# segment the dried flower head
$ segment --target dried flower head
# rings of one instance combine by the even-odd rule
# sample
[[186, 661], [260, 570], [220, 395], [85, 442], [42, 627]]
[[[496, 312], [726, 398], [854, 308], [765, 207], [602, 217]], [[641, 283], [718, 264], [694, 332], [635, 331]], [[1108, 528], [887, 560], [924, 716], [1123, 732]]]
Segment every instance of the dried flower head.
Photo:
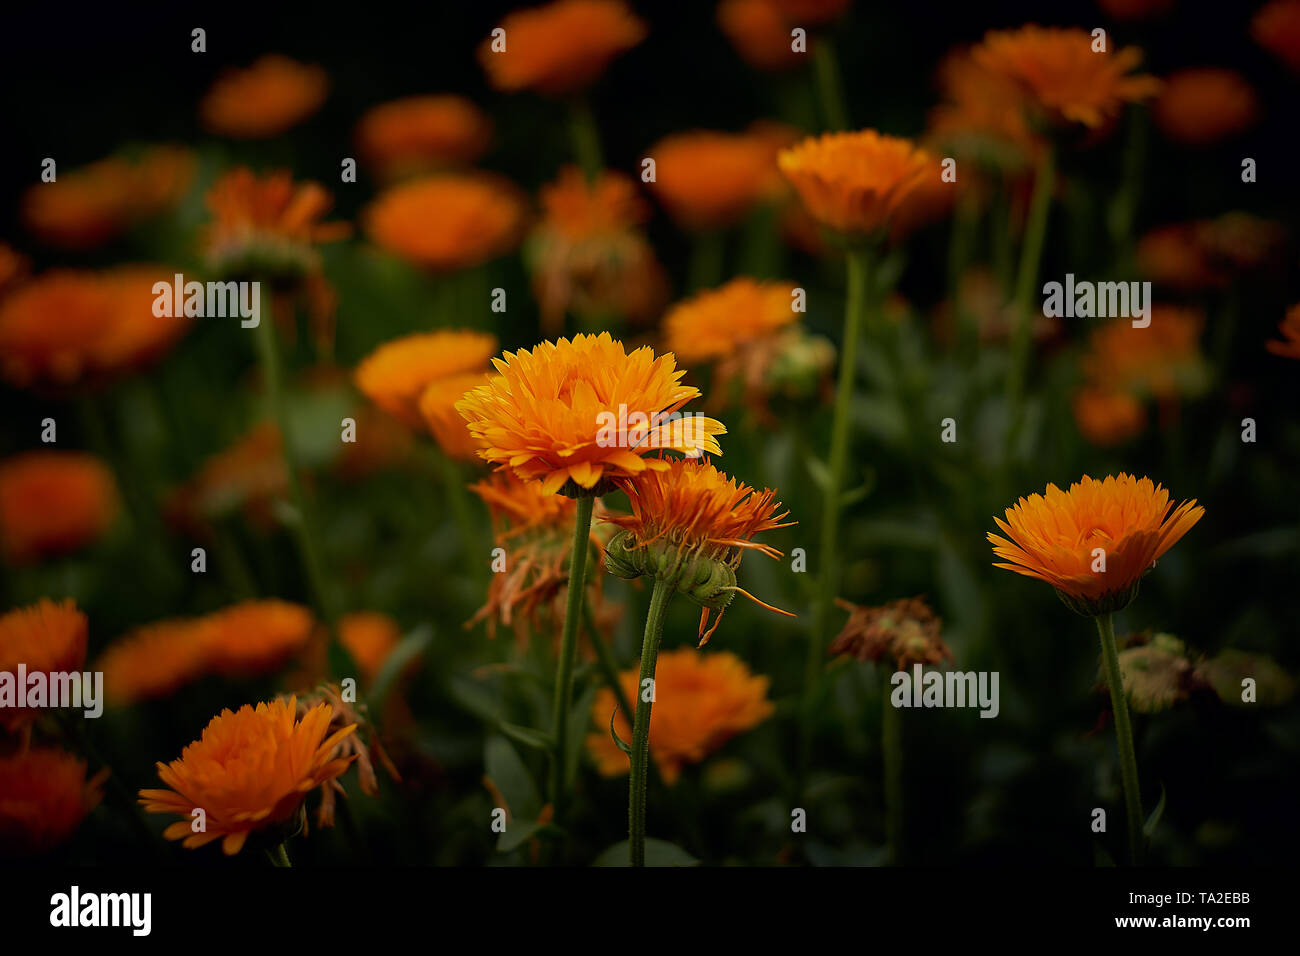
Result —
[[838, 598], [836, 605], [850, 613], [849, 620], [827, 649], [830, 655], [849, 655], [858, 660], [889, 663], [898, 671], [908, 670], [913, 664], [934, 665], [953, 660], [953, 655], [941, 636], [942, 622], [922, 596], [892, 601], [877, 607], [859, 606]]

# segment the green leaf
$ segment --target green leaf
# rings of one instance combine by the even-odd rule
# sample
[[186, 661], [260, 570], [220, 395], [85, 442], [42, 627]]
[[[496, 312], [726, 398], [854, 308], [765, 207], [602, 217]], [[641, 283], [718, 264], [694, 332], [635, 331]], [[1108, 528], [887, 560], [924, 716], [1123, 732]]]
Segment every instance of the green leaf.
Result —
[[808, 473], [820, 492], [824, 493], [829, 486], [830, 480], [829, 468], [824, 461], [810, 454], [805, 462]]
[[[646, 866], [671, 867], [687, 867], [700, 865], [700, 861], [675, 844], [647, 837], [645, 844], [645, 852]], [[630, 852], [629, 841], [625, 840], [610, 847], [599, 855], [592, 865], [603, 867], [630, 866]]]
[[621, 751], [630, 756], [632, 752], [631, 748], [617, 733], [614, 727], [614, 722], [618, 712], [617, 705], [611, 715], [609, 725], [610, 733], [612, 738]]
[[498, 729], [506, 736], [525, 746], [548, 753], [553, 750], [555, 741], [553, 736], [545, 732], [504, 721], [497, 723]]
[[538, 789], [527, 767], [515, 749], [505, 737], [493, 733], [485, 742], [484, 749], [485, 775], [505, 801], [508, 820], [506, 831], [499, 835], [497, 847], [500, 852], [508, 852], [518, 847], [539, 829], [538, 817], [541, 811], [541, 800]]
[[410, 663], [424, 653], [432, 641], [434, 631], [430, 625], [423, 624], [410, 631], [388, 655], [376, 675], [368, 695], [371, 706], [376, 714], [382, 710], [383, 702], [397, 679]]
[[1151, 839], [1155, 829], [1164, 813], [1167, 795], [1166, 790], [1162, 781], [1161, 788], [1161, 796], [1156, 806], [1143, 825], [1143, 833], [1147, 840]]
[[448, 690], [451, 697], [466, 710], [496, 726], [502, 721], [501, 704], [498, 695], [481, 682], [464, 675], [452, 675], [448, 682]]

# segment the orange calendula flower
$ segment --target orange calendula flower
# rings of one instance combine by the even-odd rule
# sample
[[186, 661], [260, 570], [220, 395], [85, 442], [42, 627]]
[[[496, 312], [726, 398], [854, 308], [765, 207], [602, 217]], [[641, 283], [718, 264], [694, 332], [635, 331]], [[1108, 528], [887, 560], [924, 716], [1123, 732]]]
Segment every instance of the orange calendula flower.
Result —
[[1158, 93], [1161, 83], [1154, 77], [1129, 73], [1142, 59], [1142, 51], [1134, 47], [1093, 52], [1094, 39], [1088, 32], [1077, 28], [1046, 28], [1030, 25], [1014, 30], [988, 32], [972, 53], [978, 64], [1017, 83], [1026, 99], [1026, 105], [1037, 119], [1055, 123], [1077, 123], [1092, 130], [1117, 117], [1125, 103], [1140, 101]]
[[525, 220], [525, 205], [516, 187], [501, 177], [485, 173], [442, 175], [409, 181], [393, 187], [381, 194], [364, 212], [365, 229], [372, 240], [383, 249], [416, 266], [440, 272], [451, 272], [479, 265], [512, 250], [521, 238]]
[[712, 361], [728, 357], [757, 340], [765, 339], [798, 320], [800, 313], [795, 311], [795, 284], [788, 282], [760, 281], [747, 277], [738, 277], [716, 289], [702, 291], [671, 308], [663, 320], [667, 348], [686, 362]]
[[209, 457], [194, 476], [171, 494], [166, 507], [167, 514], [173, 522], [194, 532], [202, 531], [211, 521], [220, 519], [243, 508], [250, 518], [268, 525], [272, 520], [271, 506], [275, 500], [285, 497], [288, 491], [288, 475], [281, 434], [277, 425], [270, 421], [260, 423], [229, 447]]
[[[179, 760], [157, 766], [160, 777], [168, 789], [141, 789], [140, 802], [148, 812], [175, 814], [183, 818], [167, 827], [163, 836], [193, 849], [221, 839], [225, 855], [238, 854], [251, 834], [264, 831], [272, 845], [282, 842], [302, 807], [305, 796], [311, 790], [341, 775], [356, 756], [337, 757], [344, 740], [355, 731], [355, 724], [344, 727], [326, 738], [333, 714], [332, 707], [322, 702], [296, 721], [296, 697], [222, 712], [207, 725], [200, 739], [185, 747]], [[205, 810], [206, 832], [192, 832], [193, 809]]]
[[1169, 399], [1182, 395], [1194, 396], [1203, 392], [1209, 383], [1210, 371], [1207, 361], [1200, 351], [1199, 340], [1204, 323], [1202, 315], [1194, 309], [1165, 305], [1154, 305], [1150, 312], [1150, 326], [1135, 329], [1129, 320], [1113, 320], [1098, 326], [1090, 337], [1088, 351], [1081, 360], [1081, 366], [1089, 381], [1109, 391], [1126, 391], [1136, 396]]
[[[763, 607], [788, 616], [795, 616], [766, 604], [736, 585], [736, 571], [746, 550], [754, 550], [776, 559], [782, 554], [769, 546], [751, 541], [757, 533], [792, 526], [771, 488], [760, 492], [723, 474], [707, 462], [676, 459], [663, 469], [645, 472], [634, 479], [619, 481], [632, 506], [631, 515], [611, 514], [604, 519], [624, 530], [607, 544], [606, 559], [609, 570], [620, 578], [631, 579], [646, 575], [675, 582], [677, 590], [702, 608], [699, 630], [700, 647], [708, 642], [737, 592]], [[710, 611], [719, 612], [712, 628], [708, 627]]]
[[1191, 145], [1203, 145], [1219, 141], [1241, 133], [1255, 123], [1259, 115], [1258, 99], [1252, 87], [1239, 72], [1221, 68], [1199, 68], [1180, 71], [1165, 78], [1165, 86], [1153, 107], [1153, 118], [1163, 133], [1174, 142]]
[[771, 143], [754, 133], [733, 133], [699, 130], [670, 135], [652, 146], [646, 154], [655, 160], [656, 176], [650, 187], [677, 223], [687, 230], [709, 230], [729, 227], [742, 219], [760, 202], [777, 196], [780, 186]]
[[172, 207], [186, 194], [195, 176], [197, 161], [191, 150], [174, 146], [155, 146], [135, 156], [113, 156], [74, 170], [62, 172], [54, 182], [37, 184], [28, 188], [22, 199], [21, 216], [28, 229], [44, 242], [65, 249], [83, 250], [93, 248], [118, 236], [132, 226]]
[[[58, 673], [80, 672], [86, 658], [88, 620], [70, 599], [58, 603], [43, 597], [37, 604], [14, 609], [0, 616], [0, 671], [9, 674], [16, 682], [19, 665], [23, 665], [29, 675], [39, 673], [47, 675]], [[3, 699], [16, 688], [9, 682], [7, 692], [0, 692], [0, 726], [12, 730], [25, 724], [36, 716], [36, 711], [29, 707], [19, 707], [16, 699]]]
[[497, 350], [497, 340], [492, 334], [470, 330], [443, 329], [425, 333], [415, 333], [382, 344], [357, 366], [354, 377], [357, 388], [383, 410], [413, 428], [418, 429], [424, 424], [420, 408], [421, 396], [431, 383], [476, 372], [481, 378], [486, 375], [488, 361]]
[[1174, 507], [1167, 491], [1149, 479], [1122, 474], [1097, 481], [1086, 475], [1064, 492], [1050, 483], [1044, 496], [1036, 493], [1006, 510], [1006, 519], [993, 519], [1006, 536], [987, 533], [995, 554], [1006, 563], [995, 562], [995, 566], [1050, 583], [1066, 606], [1085, 616], [1097, 616], [1124, 608], [1135, 598], [1140, 580], [1171, 547], [1205, 514], [1193, 499]]
[[1275, 56], [1294, 72], [1300, 73], [1300, 0], [1272, 0], [1257, 11], [1251, 23], [1251, 34], [1256, 43]]
[[1158, 227], [1146, 233], [1139, 239], [1136, 251], [1137, 266], [1142, 275], [1175, 289], [1191, 291], [1225, 286], [1231, 278], [1221, 263], [1216, 262], [1201, 240], [1197, 223], [1178, 223]]
[[484, 41], [478, 52], [478, 58], [493, 87], [505, 91], [533, 90], [549, 96], [562, 96], [581, 91], [593, 83], [616, 57], [639, 44], [646, 36], [646, 27], [621, 0], [557, 0], [551, 3], [516, 11], [505, 17], [498, 30], [504, 31]]
[[120, 502], [113, 476], [105, 464], [92, 455], [76, 452], [34, 451], [21, 453], [0, 461], [0, 551], [8, 564], [23, 564], [78, 551], [99, 539], [111, 528], [120, 511]]
[[127, 706], [143, 701], [165, 698], [208, 673], [210, 646], [208, 620], [201, 618], [157, 622], [134, 630], [108, 647], [97, 660], [94, 668], [104, 674], [105, 695], [113, 706]]
[[233, 677], [256, 676], [274, 671], [305, 647], [316, 625], [312, 612], [302, 606], [278, 599], [245, 601], [208, 615], [204, 620], [207, 626], [203, 636], [208, 645], [208, 666], [215, 673]]
[[754, 68], [767, 71], [786, 70], [807, 62], [806, 55], [793, 49], [791, 26], [777, 0], [722, 0], [716, 11], [716, 18], [720, 28], [742, 59]]
[[419, 401], [419, 412], [425, 424], [441, 449], [448, 457], [462, 461], [480, 462], [478, 455], [479, 443], [469, 431], [466, 422], [455, 407], [466, 392], [485, 381], [489, 374], [485, 371], [471, 373], [464, 373], [434, 380], [422, 392]]
[[367, 111], [358, 123], [355, 138], [364, 161], [376, 170], [381, 179], [392, 179], [440, 168], [468, 165], [478, 160], [488, 148], [492, 134], [492, 122], [473, 102], [460, 96], [445, 94], [407, 97], [378, 105]]
[[321, 223], [333, 200], [327, 190], [315, 182], [295, 183], [288, 172], [273, 172], [262, 176], [243, 166], [225, 173], [208, 192], [205, 202], [213, 218], [203, 236], [204, 252], [213, 271], [220, 275], [247, 274], [275, 277], [301, 277], [319, 271], [319, 255], [313, 245], [345, 238], [351, 230], [347, 223]]
[[902, 221], [916, 219], [909, 205], [923, 198], [928, 207], [933, 186], [942, 183], [939, 160], [907, 139], [883, 135], [871, 129], [858, 132], [831, 133], [805, 140], [778, 154], [778, 167], [793, 186], [805, 208], [821, 225], [846, 236], [863, 239]]
[[541, 188], [539, 199], [544, 215], [525, 245], [525, 260], [533, 276], [533, 286], [541, 308], [544, 329], [561, 330], [566, 311], [585, 321], [600, 321], [614, 316], [637, 320], [647, 318], [661, 306], [668, 282], [650, 244], [637, 228], [648, 216], [647, 206], [630, 177], [606, 170], [592, 183], [577, 166], [566, 166], [555, 181]]
[[[701, 763], [733, 737], [757, 726], [773, 714], [774, 706], [768, 698], [769, 678], [752, 674], [743, 661], [729, 652], [705, 654], [690, 648], [663, 651], [658, 657], [655, 678], [655, 701], [650, 720], [650, 752], [666, 784], [674, 784], [687, 764]], [[630, 716], [619, 712], [614, 692], [605, 686], [598, 691], [590, 713], [596, 729], [587, 736], [587, 749], [601, 775], [611, 778], [629, 773], [629, 760], [609, 734], [611, 720], [621, 740], [632, 740]], [[637, 700], [638, 670], [622, 671], [619, 680], [628, 699]]]
[[361, 675], [367, 683], [372, 682], [390, 653], [401, 640], [401, 631], [396, 621], [388, 615], [374, 611], [360, 611], [344, 615], [339, 619], [338, 628], [339, 641], [346, 649], [361, 671]]
[[[568, 571], [577, 503], [573, 499], [543, 491], [541, 481], [523, 481], [508, 471], [493, 473], [469, 487], [487, 505], [494, 533], [494, 543], [506, 551], [505, 571], [492, 575], [486, 602], [465, 625], [467, 629], [485, 620], [489, 638], [495, 638], [497, 624], [513, 629], [518, 644], [527, 644], [532, 628], [546, 630], [554, 623], [556, 632], [563, 619], [563, 598], [567, 593]], [[603, 547], [605, 537], [598, 526], [591, 531], [590, 542], [598, 548]], [[598, 601], [601, 575], [588, 576], [588, 586]]]
[[971, 158], [979, 164], [1016, 170], [1036, 156], [1043, 147], [1042, 141], [1031, 127], [1023, 109], [1020, 89], [1012, 79], [989, 69], [976, 60], [966, 48], [946, 55], [939, 66], [938, 79], [944, 102], [930, 112], [927, 141], [948, 155]]
[[1266, 343], [1268, 350], [1274, 354], [1281, 356], [1300, 359], [1300, 303], [1289, 308], [1278, 327], [1282, 337], [1281, 341], [1271, 340]]
[[60, 388], [82, 383], [94, 384], [138, 370], [168, 350], [191, 322], [184, 315], [155, 317], [152, 284], [171, 272], [163, 266], [122, 266], [100, 273], [54, 269], [22, 284], [0, 304], [0, 376], [17, 387], [42, 386]]
[[666, 459], [645, 457], [650, 450], [665, 449], [686, 453], [722, 453], [715, 436], [726, 433], [722, 423], [702, 416], [673, 414], [701, 393], [695, 388], [679, 384], [683, 374], [671, 354], [657, 356], [645, 345], [627, 354], [623, 345], [605, 332], [544, 343], [492, 360], [499, 375], [467, 392], [457, 407], [480, 445], [480, 457], [527, 480], [541, 479], [545, 493], [602, 494], [613, 480], [670, 467]]
[[1105, 447], [1120, 444], [1140, 435], [1145, 428], [1147, 419], [1146, 411], [1141, 401], [1129, 392], [1088, 386], [1074, 396], [1073, 405], [1074, 415], [1080, 431], [1091, 444]]
[[102, 784], [109, 774], [107, 767], [88, 780], [86, 763], [72, 754], [56, 749], [34, 748], [0, 758], [0, 854], [11, 857], [26, 857], [45, 853], [68, 840], [100, 801]]
[[329, 84], [326, 72], [318, 66], [304, 65], [282, 55], [265, 55], [246, 68], [229, 70], [218, 77], [200, 104], [200, 118], [208, 130], [219, 135], [243, 139], [264, 139], [278, 136], [316, 112], [325, 100]]

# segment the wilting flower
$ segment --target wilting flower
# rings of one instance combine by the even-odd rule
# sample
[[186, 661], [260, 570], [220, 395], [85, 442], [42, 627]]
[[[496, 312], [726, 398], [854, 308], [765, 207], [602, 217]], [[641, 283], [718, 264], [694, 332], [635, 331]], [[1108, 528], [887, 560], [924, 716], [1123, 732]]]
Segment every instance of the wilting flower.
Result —
[[[666, 784], [675, 783], [685, 765], [702, 762], [732, 738], [760, 724], [775, 711], [767, 696], [770, 679], [751, 673], [743, 661], [729, 652], [705, 654], [690, 648], [663, 651], [658, 657], [655, 678], [655, 701], [650, 720], [650, 752]], [[629, 773], [629, 761], [610, 735], [611, 716], [620, 740], [632, 739], [630, 715], [618, 712], [615, 692], [604, 686], [597, 693], [590, 716], [597, 729], [587, 735], [587, 749], [602, 776], [613, 777]], [[634, 669], [620, 673], [620, 683], [629, 700], [638, 700], [638, 671]]]
[[953, 660], [952, 652], [941, 637], [942, 622], [922, 596], [892, 601], [877, 607], [860, 606], [837, 598], [836, 605], [850, 613], [850, 619], [828, 647], [828, 654], [852, 656], [860, 661], [887, 662], [900, 671], [906, 670], [916, 663], [932, 665]]
[[793, 25], [787, 20], [778, 0], [722, 0], [716, 11], [717, 24], [741, 57], [750, 65], [760, 70], [773, 71], [786, 70], [806, 62], [806, 55], [793, 49], [791, 30]]
[[325, 71], [318, 66], [304, 65], [280, 55], [265, 55], [246, 68], [229, 70], [218, 77], [200, 104], [200, 118], [207, 129], [220, 135], [244, 139], [264, 139], [278, 136], [316, 112], [326, 99], [329, 83]]
[[560, 331], [566, 311], [582, 320], [597, 321], [613, 316], [637, 320], [651, 316], [663, 302], [668, 281], [646, 237], [637, 228], [647, 218], [647, 208], [630, 177], [606, 170], [592, 183], [577, 166], [566, 166], [555, 181], [541, 188], [539, 199], [544, 214], [525, 245], [525, 260], [533, 276], [533, 286], [541, 309], [543, 328]]
[[82, 250], [92, 248], [118, 236], [130, 227], [172, 207], [184, 196], [193, 180], [197, 164], [193, 152], [176, 146], [155, 146], [135, 156], [114, 156], [90, 164], [82, 168], [60, 172], [57, 181], [30, 186], [22, 198], [21, 216], [26, 227], [43, 241], [61, 248]]
[[95, 384], [139, 370], [167, 351], [187, 328], [191, 320], [182, 314], [158, 317], [153, 313], [153, 283], [167, 271], [161, 266], [132, 265], [96, 272], [53, 270], [22, 284], [0, 304], [0, 375], [15, 386], [65, 387], [80, 384]]
[[88, 780], [86, 762], [59, 749], [33, 748], [17, 753], [0, 757], [0, 854], [11, 857], [23, 857], [47, 852], [70, 838], [86, 817], [100, 802], [102, 784], [109, 774], [107, 767]]
[[1300, 73], [1300, 0], [1272, 0], [1257, 11], [1251, 23], [1251, 35], [1258, 44], [1278, 58], [1292, 71]]
[[695, 415], [680, 417], [672, 415], [700, 394], [699, 389], [679, 384], [684, 371], [677, 370], [671, 353], [656, 357], [648, 346], [626, 353], [623, 344], [605, 332], [544, 343], [492, 360], [500, 375], [468, 392], [457, 406], [480, 445], [480, 458], [513, 470], [522, 480], [542, 479], [545, 493], [601, 494], [611, 480], [670, 467], [666, 459], [644, 456], [653, 449], [721, 454], [716, 437], [726, 431], [719, 421]]
[[652, 146], [646, 153], [655, 160], [656, 176], [650, 187], [677, 223], [687, 230], [708, 230], [729, 227], [739, 221], [763, 200], [775, 198], [779, 194], [780, 184], [771, 143], [752, 132], [736, 134], [712, 131], [691, 131], [670, 135]]
[[[495, 545], [506, 550], [505, 571], [492, 575], [486, 602], [466, 624], [467, 628], [485, 620], [489, 637], [495, 637], [497, 624], [513, 629], [518, 643], [527, 643], [531, 630], [563, 621], [562, 598], [567, 592], [569, 562], [577, 504], [573, 499], [543, 491], [539, 481], [523, 481], [508, 471], [493, 473], [469, 487], [487, 505], [493, 528]], [[589, 538], [595, 548], [602, 548], [606, 536], [597, 525]], [[588, 576], [588, 585], [598, 598], [601, 575]]]
[[1094, 53], [1092, 35], [1078, 28], [1045, 28], [1031, 25], [1011, 31], [989, 31], [972, 53], [978, 64], [1017, 83], [1026, 99], [1026, 105], [1035, 119], [1067, 124], [1076, 123], [1094, 130], [1117, 116], [1125, 103], [1141, 101], [1160, 90], [1160, 82], [1152, 76], [1129, 74], [1142, 59], [1142, 51], [1134, 47]]
[[805, 208], [822, 225], [844, 236], [863, 239], [906, 219], [910, 224], [918, 218], [913, 205], [919, 202], [929, 209], [936, 184], [942, 184], [939, 160], [905, 139], [883, 135], [871, 129], [858, 132], [832, 133], [805, 140], [778, 155], [778, 167], [793, 186]]
[[1130, 646], [1119, 652], [1117, 657], [1124, 690], [1133, 709], [1140, 713], [1151, 713], [1165, 710], [1188, 697], [1198, 684], [1196, 669], [1187, 655], [1184, 643], [1172, 635], [1160, 633], [1150, 637], [1149, 642]]
[[120, 511], [120, 502], [112, 474], [100, 460], [89, 454], [77, 452], [31, 451], [0, 460], [0, 552], [8, 564], [22, 564], [77, 551], [101, 538], [112, 526]]
[[[632, 506], [631, 515], [609, 514], [606, 520], [624, 530], [606, 545], [607, 568], [619, 578], [630, 579], [646, 575], [674, 583], [677, 590], [702, 608], [699, 630], [700, 647], [707, 643], [735, 594], [740, 593], [765, 609], [792, 616], [759, 600], [736, 584], [736, 572], [747, 549], [778, 559], [781, 553], [769, 546], [751, 541], [757, 533], [792, 526], [771, 488], [760, 492], [727, 476], [706, 462], [676, 459], [660, 470], [647, 470], [634, 479], [619, 481]], [[710, 611], [719, 612], [712, 628], [708, 626]]]
[[[18, 665], [24, 665], [28, 674], [41, 673], [46, 674], [80, 672], [86, 658], [88, 620], [70, 599], [57, 604], [46, 597], [35, 604], [11, 610], [0, 616], [0, 672], [6, 672], [17, 679]], [[0, 709], [0, 725], [11, 731], [29, 722], [37, 714], [29, 707], [18, 708], [16, 701], [8, 701]]]
[[479, 60], [493, 87], [506, 91], [529, 89], [551, 96], [563, 96], [580, 91], [595, 81], [616, 57], [639, 44], [646, 36], [646, 27], [621, 0], [556, 0], [551, 3], [512, 12], [501, 23], [504, 48], [494, 49], [494, 39], [485, 40], [478, 50]]
[[339, 618], [338, 627], [339, 641], [348, 652], [361, 671], [361, 675], [366, 683], [372, 682], [390, 653], [401, 640], [401, 632], [397, 622], [387, 615], [377, 611], [360, 611], [347, 614]]
[[382, 344], [358, 364], [354, 377], [357, 388], [383, 410], [413, 428], [418, 429], [424, 424], [420, 409], [421, 396], [431, 383], [475, 373], [481, 380], [487, 373], [487, 362], [497, 350], [497, 340], [492, 334], [470, 330], [441, 329], [430, 332], [410, 334]]
[[[329, 704], [321, 703], [296, 720], [296, 697], [222, 712], [207, 725], [200, 739], [185, 747], [179, 760], [157, 765], [161, 780], [169, 789], [141, 789], [140, 802], [148, 812], [175, 814], [183, 818], [167, 827], [162, 835], [169, 840], [182, 840], [186, 849], [198, 848], [221, 838], [225, 855], [237, 854], [253, 832], [265, 832], [272, 844], [283, 842], [309, 791], [341, 775], [355, 757], [337, 757], [343, 741], [355, 731], [355, 725], [343, 727], [326, 738], [334, 712]], [[192, 832], [193, 809], [205, 811], [206, 831]]]
[[1088, 350], [1081, 360], [1081, 366], [1090, 383], [1109, 391], [1126, 391], [1138, 397], [1169, 399], [1182, 395], [1194, 396], [1204, 391], [1209, 382], [1210, 368], [1198, 345], [1204, 322], [1200, 313], [1192, 309], [1166, 305], [1150, 306], [1150, 325], [1144, 328], [1134, 328], [1129, 320], [1113, 320], [1097, 326], [1090, 336]]
[[1200, 68], [1180, 71], [1166, 77], [1164, 88], [1153, 106], [1153, 117], [1157, 125], [1168, 138], [1178, 143], [1193, 145], [1204, 145], [1234, 136], [1254, 124], [1259, 114], [1258, 99], [1253, 89], [1243, 76], [1235, 71], [1221, 68]]
[[1095, 387], [1087, 387], [1077, 392], [1073, 400], [1073, 410], [1080, 431], [1088, 441], [1099, 446], [1112, 446], [1129, 440], [1141, 434], [1146, 425], [1147, 417], [1145, 408], [1140, 400], [1129, 392]]
[[1205, 510], [1192, 500], [1173, 507], [1167, 491], [1147, 478], [1139, 479], [1125, 473], [1097, 481], [1086, 475], [1065, 492], [1049, 483], [1045, 496], [1036, 493], [1006, 511], [1006, 520], [993, 519], [1008, 537], [987, 533], [996, 555], [1007, 563], [995, 562], [995, 566], [1050, 583], [1068, 608], [1092, 617], [1124, 608], [1135, 598], [1140, 580], [1169, 549], [1203, 516]]
[[446, 94], [407, 97], [378, 105], [367, 111], [357, 125], [356, 138], [362, 158], [383, 179], [392, 179], [441, 168], [467, 165], [477, 161], [487, 149], [492, 133], [492, 122], [473, 102], [460, 96]]
[[[318, 705], [323, 704], [332, 709], [333, 713], [327, 732], [341, 732], [351, 725], [356, 730], [342, 739], [339, 746], [341, 758], [356, 761], [358, 780], [363, 793], [372, 797], [378, 795], [378, 781], [370, 755], [372, 750], [392, 779], [400, 781], [401, 777], [383, 749], [376, 729], [369, 721], [365, 704], [351, 704], [344, 700], [339, 687], [333, 684], [323, 684], [298, 700], [296, 707], [298, 719], [302, 720]], [[321, 828], [333, 827], [337, 795], [346, 796], [346, 792], [335, 776], [320, 783], [321, 802], [317, 812], [317, 826]], [[294, 697], [283, 695], [278, 700], [292, 704]], [[363, 734], [369, 737], [369, 745], [361, 739]]]
[[142, 701], [166, 698], [206, 674], [209, 667], [209, 623], [205, 618], [155, 622], [137, 629], [110, 645], [97, 660], [94, 668], [103, 673], [106, 698], [115, 706], [126, 706]]
[[414, 265], [440, 272], [458, 271], [482, 264], [513, 249], [521, 237], [525, 219], [525, 205], [517, 189], [504, 178], [485, 173], [440, 175], [406, 182], [384, 191], [364, 212], [365, 229], [376, 245]]
[[1300, 303], [1289, 308], [1278, 328], [1284, 340], [1271, 340], [1266, 343], [1267, 349], [1275, 355], [1300, 359]]

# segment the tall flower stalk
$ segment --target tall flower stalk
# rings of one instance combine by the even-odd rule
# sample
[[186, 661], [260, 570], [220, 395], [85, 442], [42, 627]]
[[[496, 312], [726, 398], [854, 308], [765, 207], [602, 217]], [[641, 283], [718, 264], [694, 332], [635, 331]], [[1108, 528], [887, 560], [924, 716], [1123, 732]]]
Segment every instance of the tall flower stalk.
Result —
[[662, 634], [664, 613], [675, 591], [675, 585], [669, 578], [656, 577], [653, 587], [645, 625], [635, 706], [633, 736], [630, 756], [629, 829], [630, 862], [633, 867], [645, 866], [647, 782], [649, 759], [650, 720], [654, 697], [653, 689], [656, 666]]
[[1141, 862], [1144, 841], [1142, 832], [1143, 820], [1137, 764], [1132, 730], [1125, 693], [1121, 677], [1112, 614], [1106, 613], [1095, 617], [1101, 645], [1104, 671], [1111, 698], [1128, 827], [1130, 858], [1135, 864]]

